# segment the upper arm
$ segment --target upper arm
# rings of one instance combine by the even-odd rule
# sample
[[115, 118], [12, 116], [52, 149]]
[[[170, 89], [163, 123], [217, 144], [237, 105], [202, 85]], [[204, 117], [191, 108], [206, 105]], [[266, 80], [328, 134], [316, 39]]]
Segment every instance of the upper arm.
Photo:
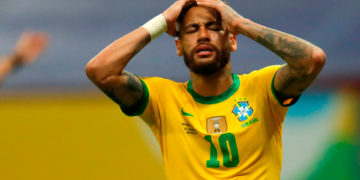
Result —
[[111, 76], [104, 80], [104, 82], [100, 85], [98, 85], [101, 90], [110, 98], [115, 102], [119, 104], [124, 113], [128, 115], [136, 115], [135, 111], [139, 110], [136, 108], [140, 108], [139, 104], [143, 100], [144, 96], [144, 86], [140, 79], [136, 76], [129, 72], [123, 71], [120, 76]]
[[308, 88], [313, 81], [317, 76], [325, 63], [325, 59], [326, 59], [325, 55], [321, 49], [319, 49], [319, 52], [313, 54], [310, 59], [304, 60], [298, 59], [296, 65], [292, 65], [287, 64], [280, 68], [276, 74], [274, 78], [274, 87], [277, 92], [286, 97], [294, 97], [298, 96], [307, 88]]
[[298, 96], [309, 86], [312, 81], [312, 79], [303, 76], [299, 76], [300, 73], [293, 70], [287, 64], [285, 65], [279, 69], [275, 75], [273, 85], [274, 85], [274, 89], [282, 95], [292, 97]]

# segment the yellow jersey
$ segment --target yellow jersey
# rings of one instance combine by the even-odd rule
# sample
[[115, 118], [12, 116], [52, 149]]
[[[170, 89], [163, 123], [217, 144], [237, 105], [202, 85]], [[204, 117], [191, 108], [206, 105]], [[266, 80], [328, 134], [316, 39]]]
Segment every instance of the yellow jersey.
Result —
[[280, 175], [282, 159], [282, 125], [288, 108], [279, 101], [273, 87], [273, 78], [280, 66], [269, 66], [259, 70], [241, 75], [232, 74], [233, 83], [229, 89], [218, 96], [206, 97], [201, 96], [193, 90], [191, 81], [180, 83], [157, 77], [141, 78], [144, 89], [144, 95], [138, 112], [129, 115], [138, 115], [149, 124], [160, 145], [166, 175], [167, 179], [182, 180], [204, 179], [208, 180], [231, 179], [280, 179]]

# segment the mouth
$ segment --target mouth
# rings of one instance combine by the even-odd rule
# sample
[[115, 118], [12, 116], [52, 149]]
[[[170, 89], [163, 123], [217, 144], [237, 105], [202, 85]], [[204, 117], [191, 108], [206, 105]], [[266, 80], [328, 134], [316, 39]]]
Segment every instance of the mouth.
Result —
[[197, 56], [201, 57], [203, 58], [208, 57], [214, 54], [214, 47], [212, 45], [206, 44], [201, 44], [197, 46], [195, 50]]

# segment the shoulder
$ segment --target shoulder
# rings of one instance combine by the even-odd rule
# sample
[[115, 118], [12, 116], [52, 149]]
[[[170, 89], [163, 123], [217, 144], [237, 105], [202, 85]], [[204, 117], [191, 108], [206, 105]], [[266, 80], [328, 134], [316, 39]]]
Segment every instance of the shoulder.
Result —
[[242, 74], [242, 76], [254, 77], [259, 76], [273, 75], [284, 65], [269, 65], [271, 66], [267, 66], [261, 69], [255, 70], [251, 72], [248, 74]]
[[182, 88], [186, 87], [186, 82], [177, 82], [173, 80], [168, 79], [160, 77], [139, 77], [144, 83], [148, 88], [150, 88], [160, 90], [167, 90], [170, 88]]
[[283, 65], [271, 65], [263, 68], [262, 69], [254, 70], [251, 72], [247, 74], [242, 74], [238, 75], [241, 81], [245, 81], [249, 80], [254, 81], [272, 81], [273, 78], [276, 73]]
[[238, 75], [240, 80], [240, 85], [243, 89], [247, 89], [258, 90], [262, 92], [270, 91], [271, 92], [272, 83], [276, 73], [282, 66], [283, 65], [270, 65], [272, 66], [267, 66], [261, 69], [255, 70], [247, 74], [244, 74]]
[[174, 80], [169, 79], [161, 77], [155, 77], [157, 76], [151, 77], [144, 77], [140, 76], [139, 78], [145, 82], [147, 83], [160, 84], [164, 84], [162, 83], [173, 85], [183, 84], [184, 83], [174, 81]]
[[168, 79], [160, 77], [155, 77], [157, 76], [151, 77], [144, 77], [140, 76], [139, 78], [144, 81], [146, 82], [153, 83], [170, 83], [175, 81]]

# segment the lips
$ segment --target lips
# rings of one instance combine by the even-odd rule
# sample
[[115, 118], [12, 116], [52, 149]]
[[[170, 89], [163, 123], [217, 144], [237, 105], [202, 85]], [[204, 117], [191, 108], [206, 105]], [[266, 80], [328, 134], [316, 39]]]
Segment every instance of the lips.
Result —
[[203, 57], [207, 57], [213, 55], [214, 51], [215, 48], [211, 45], [209, 44], [201, 44], [197, 46], [195, 50], [197, 56]]

